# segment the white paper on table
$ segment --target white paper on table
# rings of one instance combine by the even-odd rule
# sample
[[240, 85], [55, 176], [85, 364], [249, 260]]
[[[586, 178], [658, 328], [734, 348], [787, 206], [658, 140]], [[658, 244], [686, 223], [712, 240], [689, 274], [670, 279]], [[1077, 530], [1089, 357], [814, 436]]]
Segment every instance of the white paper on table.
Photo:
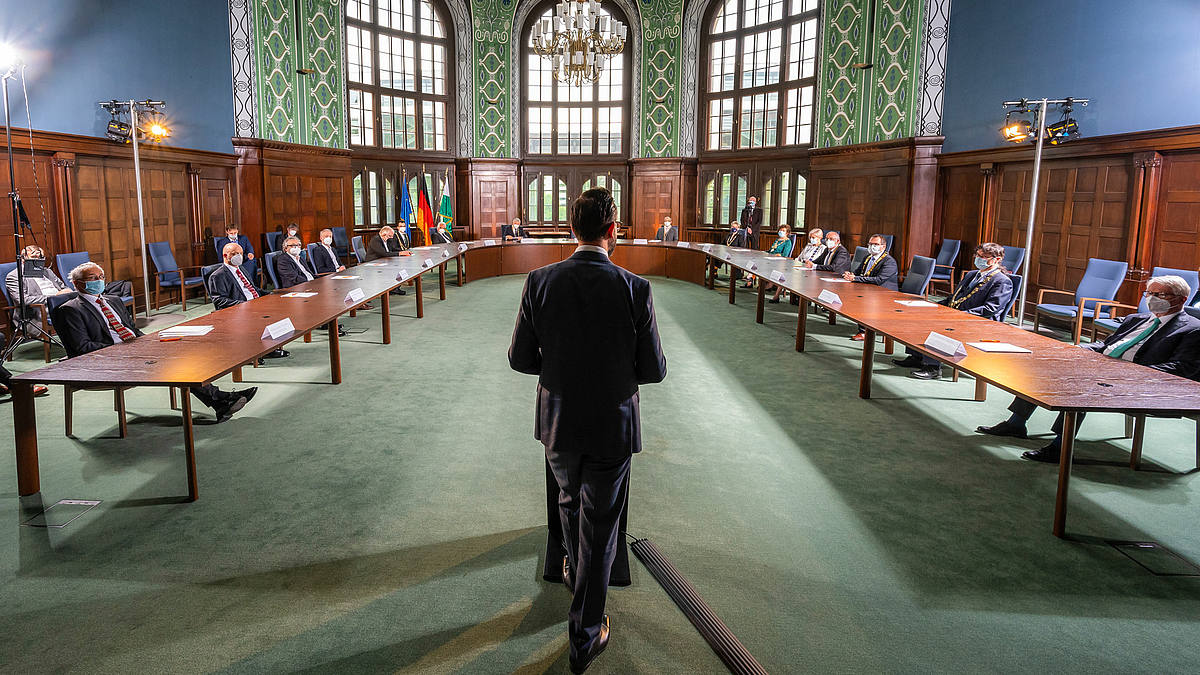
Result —
[[356, 288], [347, 293], [345, 300], [345, 302], [349, 302], [360, 303], [364, 301], [366, 297], [364, 291], [360, 288]]
[[830, 304], [842, 304], [842, 302], [839, 295], [826, 289], [821, 291], [817, 298], [818, 301]]
[[460, 243], [458, 246], [458, 251], [461, 252], [465, 252], [468, 248], [467, 244], [465, 243]]
[[427, 268], [432, 267], [434, 264], [432, 260], [427, 258], [422, 263], [422, 267]]
[[659, 239], [650, 239], [649, 242], [652, 243], [660, 243], [663, 241]]
[[408, 279], [410, 275], [407, 270], [400, 270], [396, 276], [396, 280], [402, 282]]
[[731, 250], [742, 252], [747, 252], [751, 250], [749, 249], [743, 248], [731, 247]]
[[415, 247], [411, 250], [428, 250], [433, 248], [433, 246], [422, 246], [418, 247]]
[[288, 298], [307, 298], [312, 297], [318, 294], [315, 292], [290, 292], [281, 295], [281, 297]]
[[358, 279], [362, 278], [360, 276], [350, 275], [338, 275], [330, 277], [334, 279], [347, 280]]
[[689, 248], [690, 246], [689, 242], [685, 241], [679, 241], [676, 243], [677, 247], [685, 248]]
[[492, 246], [496, 245], [496, 241], [491, 239], [486, 239], [482, 241], [485, 246]]
[[984, 352], [995, 353], [1032, 353], [1031, 350], [1008, 343], [974, 342], [966, 344]]
[[772, 271], [769, 277], [772, 281], [780, 283], [786, 283], [786, 276], [782, 272], [775, 270], [777, 271]]
[[206, 326], [177, 326], [164, 329], [158, 332], [159, 337], [185, 337], [202, 336], [212, 331], [214, 327], [211, 324]]
[[386, 263], [378, 262], [367, 262], [369, 263], [364, 263], [364, 266], [386, 266]]
[[822, 277], [821, 280], [825, 282], [832, 283], [851, 283], [847, 280], [842, 278], [830, 277]]
[[902, 301], [898, 300], [894, 302], [910, 307], [933, 307], [937, 306], [936, 303], [932, 303], [927, 301], [920, 300]]
[[931, 332], [924, 342], [924, 346], [943, 354], [953, 357], [953, 356], [966, 355], [966, 351], [963, 343], [936, 332]]
[[278, 339], [291, 333], [295, 332], [295, 328], [289, 317], [268, 325], [264, 330], [261, 339]]
[[448, 257], [451, 255], [449, 250], [447, 249], [443, 249], [442, 252], [442, 257]]
[[647, 244], [649, 240], [645, 239], [641, 239], [635, 238], [633, 241], [634, 244]]

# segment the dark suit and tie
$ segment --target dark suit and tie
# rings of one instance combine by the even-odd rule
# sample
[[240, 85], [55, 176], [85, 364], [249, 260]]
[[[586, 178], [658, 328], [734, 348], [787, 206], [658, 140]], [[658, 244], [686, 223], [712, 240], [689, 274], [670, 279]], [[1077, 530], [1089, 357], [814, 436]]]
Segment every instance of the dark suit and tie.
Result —
[[440, 227], [432, 227], [430, 230], [430, 238], [432, 244], [445, 244], [452, 243], [452, 238], [445, 230]]
[[839, 245], [831, 249], [827, 248], [812, 261], [816, 270], [836, 273], [840, 275], [849, 271], [852, 263], [852, 259], [846, 248]]
[[[972, 314], [997, 321], [1002, 321], [1013, 291], [1012, 281], [999, 266], [983, 270], [974, 270], [965, 275], [951, 295], [943, 300], [939, 304]], [[920, 371], [914, 372], [911, 376], [920, 379], [939, 379], [941, 375], [941, 362], [934, 358], [922, 355], [911, 348], [905, 348], [909, 358], [902, 360], [894, 359], [893, 362], [903, 367], [921, 367]]]
[[655, 239], [665, 242], [679, 242], [679, 233], [678, 228], [664, 224], [664, 225], [657, 229]]
[[519, 372], [538, 375], [534, 436], [544, 444], [547, 461], [559, 486], [559, 517], [570, 560], [574, 594], [568, 618], [572, 661], [606, 644], [607, 629], [601, 630], [612, 563], [618, 548], [619, 524], [626, 500], [632, 455], [641, 450], [641, 438], [638, 385], [662, 381], [667, 365], [660, 346], [649, 282], [612, 263], [602, 248], [583, 246], [569, 259], [531, 272], [526, 283], [509, 352], [510, 367]]
[[898, 267], [894, 259], [888, 253], [882, 253], [877, 256], [870, 256], [864, 260], [854, 272], [854, 282], [878, 285], [891, 290], [898, 290]]
[[275, 257], [276, 274], [280, 283], [280, 288], [288, 288], [311, 281], [315, 278], [302, 261], [285, 252]]
[[377, 235], [371, 239], [367, 247], [366, 261], [373, 261], [381, 258], [398, 256], [401, 250], [398, 240], [394, 235], [385, 241]]
[[501, 234], [503, 239], [519, 239], [525, 236], [524, 228], [518, 223], [509, 224], [503, 225]]
[[208, 282], [209, 295], [213, 302], [215, 309], [220, 310], [240, 304], [254, 298], [269, 294], [269, 292], [255, 286], [250, 278], [239, 268], [233, 267], [226, 263], [217, 268], [210, 276]]
[[335, 251], [330, 247], [322, 243], [318, 243], [311, 254], [310, 258], [318, 275], [322, 275], [335, 273], [342, 265]]

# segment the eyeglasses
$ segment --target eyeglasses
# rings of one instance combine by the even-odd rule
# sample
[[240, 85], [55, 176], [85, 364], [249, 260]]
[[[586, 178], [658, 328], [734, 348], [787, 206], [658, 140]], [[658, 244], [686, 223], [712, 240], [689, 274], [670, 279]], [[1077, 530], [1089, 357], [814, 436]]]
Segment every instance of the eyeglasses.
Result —
[[1146, 291], [1142, 294], [1146, 297], [1150, 297], [1153, 296], [1162, 299], [1168, 299], [1170, 298], [1183, 297], [1173, 292], [1156, 292]]

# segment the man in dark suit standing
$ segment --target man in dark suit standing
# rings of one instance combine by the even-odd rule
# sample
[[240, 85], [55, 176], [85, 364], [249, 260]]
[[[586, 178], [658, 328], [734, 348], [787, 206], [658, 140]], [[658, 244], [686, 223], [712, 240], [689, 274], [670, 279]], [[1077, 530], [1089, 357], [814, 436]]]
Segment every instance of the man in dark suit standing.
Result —
[[[1131, 314], [1125, 318], [1116, 331], [1101, 341], [1079, 346], [1112, 358], [1121, 359], [1178, 376], [1195, 380], [1200, 379], [1200, 321], [1183, 311], [1184, 304], [1193, 293], [1185, 279], [1171, 275], [1151, 278], [1146, 291], [1148, 312]], [[1007, 420], [990, 427], [979, 426], [976, 432], [999, 436], [1026, 438], [1026, 422], [1038, 406], [1018, 397], [1008, 406], [1013, 415]], [[1061, 451], [1064, 415], [1060, 412], [1051, 429], [1056, 433], [1055, 439], [1043, 448], [1023, 453], [1022, 458], [1038, 461], [1058, 463]], [[1082, 423], [1084, 413], [1077, 413], [1076, 432]]]
[[[242, 270], [243, 256], [241, 247], [235, 243], [227, 243], [222, 250], [223, 264], [210, 274], [207, 284], [209, 295], [216, 310], [223, 310], [270, 293], [256, 286]], [[280, 358], [288, 356], [289, 352], [281, 348], [277, 348], [266, 357], [270, 358]]]
[[[97, 264], [88, 262], [76, 267], [68, 277], [78, 291], [77, 296], [63, 303], [55, 312], [57, 332], [70, 358], [124, 342], [143, 336], [118, 296], [102, 295], [105, 286], [103, 269]], [[224, 392], [212, 384], [191, 388], [191, 393], [205, 405], [212, 409], [219, 423], [227, 420], [244, 407], [256, 393], [257, 388]]]
[[757, 249], [757, 234], [763, 218], [763, 211], [757, 207], [757, 202], [756, 197], [750, 196], [746, 205], [739, 214], [739, 222], [742, 229], [746, 231], [746, 235], [750, 240], [752, 244], [750, 248]]
[[582, 673], [608, 644], [609, 624], [604, 608], [612, 563], [618, 547], [619, 524], [626, 500], [632, 455], [641, 449], [638, 385], [663, 381], [667, 365], [661, 349], [649, 282], [613, 264], [608, 258], [616, 242], [615, 205], [607, 188], [594, 188], [583, 193], [572, 206], [571, 225], [581, 244], [569, 259], [530, 272], [526, 283], [509, 352], [510, 367], [520, 372], [539, 375], [534, 436], [545, 445], [546, 458], [559, 487], [559, 515], [568, 554], [564, 564], [564, 582], [573, 595], [569, 616], [570, 665], [573, 673]]
[[825, 249], [812, 260], [805, 261], [805, 266], [809, 269], [815, 269], [819, 271], [834, 272], [838, 274], [843, 274], [849, 271], [852, 260], [847, 250], [841, 246], [840, 235], [837, 231], [831, 231], [825, 235]]
[[[1001, 265], [1004, 253], [1003, 247], [994, 243], [985, 243], [978, 246], [975, 251], [974, 262], [976, 269], [965, 275], [950, 296], [943, 300], [940, 304], [972, 314], [1000, 322], [1012, 296], [1013, 285]], [[932, 380], [941, 378], [941, 361], [920, 354], [910, 348], [905, 351], [910, 355], [902, 360], [893, 358], [893, 363], [902, 367], [917, 368], [908, 375], [917, 379]]]
[[312, 262], [318, 275], [330, 274], [344, 271], [345, 267], [341, 262], [336, 252], [332, 247], [333, 241], [333, 234], [331, 229], [326, 228], [320, 231], [320, 239], [312, 255]]
[[679, 242], [679, 233], [678, 228], [673, 228], [671, 218], [668, 216], [663, 219], [663, 225], [657, 230], [655, 239], [665, 242]]

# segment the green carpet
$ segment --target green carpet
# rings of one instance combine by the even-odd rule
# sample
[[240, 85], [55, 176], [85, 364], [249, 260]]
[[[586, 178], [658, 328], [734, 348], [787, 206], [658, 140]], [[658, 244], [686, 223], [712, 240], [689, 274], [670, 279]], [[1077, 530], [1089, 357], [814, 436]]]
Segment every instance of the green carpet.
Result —
[[[211, 426], [208, 410], [196, 403], [200, 501], [185, 505], [180, 423], [162, 388], [129, 391], [130, 438], [119, 440], [110, 393], [76, 394], [75, 439], [62, 436], [62, 389], [37, 401], [43, 489], [40, 499], [17, 499], [12, 451], [0, 457], [0, 576], [0, 673], [566, 673], [566, 590], [539, 580], [544, 529], [542, 453], [532, 436], [533, 378], [509, 371], [505, 357], [523, 277], [505, 277], [450, 288], [444, 303], [427, 284], [426, 317], [416, 321], [412, 294], [393, 303], [393, 345], [380, 345], [378, 308], [342, 323], [368, 332], [342, 339], [343, 385], [329, 385], [326, 338], [291, 343], [291, 357], [245, 373], [259, 396], [230, 422]], [[1030, 424], [1041, 440], [1011, 441], [973, 434], [974, 426], [1003, 419], [1009, 398], [994, 388], [985, 404], [972, 401], [974, 382], [916, 382], [878, 353], [873, 400], [857, 398], [859, 345], [848, 340], [852, 326], [812, 321], [807, 353], [794, 353], [795, 307], [770, 304], [765, 325], [755, 325], [751, 292], [730, 307], [722, 295], [685, 282], [652, 279], [668, 369], [665, 383], [642, 388], [644, 451], [634, 462], [629, 530], [656, 542], [770, 673], [1184, 673], [1199, 669], [1200, 579], [1154, 577], [1103, 540], [1153, 540], [1200, 562], [1200, 532], [1195, 526], [1194, 422], [1153, 419], [1148, 426], [1145, 472], [1129, 471], [1121, 417], [1093, 414], [1082, 428], [1066, 542], [1050, 535], [1057, 468], [1018, 459], [1047, 439], [1052, 414], [1039, 411]], [[610, 593], [613, 643], [589, 673], [720, 673], [726, 670], [653, 579], [633, 561], [634, 586]], [[60, 531], [17, 526], [33, 512], [61, 499], [100, 499], [103, 503]], [[40, 349], [23, 347], [10, 369], [17, 373], [40, 366]], [[12, 439], [10, 406], [0, 407], [0, 438]]]

